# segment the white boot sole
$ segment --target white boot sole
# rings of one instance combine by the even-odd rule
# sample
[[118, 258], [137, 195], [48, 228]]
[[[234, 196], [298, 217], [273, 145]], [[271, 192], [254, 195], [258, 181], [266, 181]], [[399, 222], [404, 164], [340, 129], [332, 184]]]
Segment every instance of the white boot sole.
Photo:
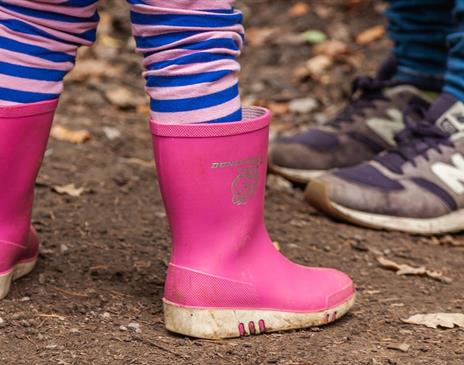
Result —
[[23, 277], [30, 273], [34, 268], [37, 262], [37, 258], [29, 261], [18, 262], [10, 272], [0, 275], [0, 300], [5, 298], [8, 294], [11, 286], [12, 281], [14, 281]]
[[306, 199], [314, 206], [320, 210], [336, 218], [355, 224], [369, 228], [385, 230], [398, 231], [412, 234], [429, 235], [458, 232], [464, 230], [464, 209], [459, 210], [440, 217], [423, 219], [389, 216], [364, 212], [345, 207], [330, 200], [328, 192], [328, 188], [325, 183], [316, 180], [309, 183], [306, 189], [305, 194]]
[[164, 312], [166, 328], [173, 332], [197, 338], [212, 339], [224, 339], [280, 331], [300, 329], [328, 324], [345, 315], [354, 304], [356, 295], [354, 294], [349, 300], [335, 307], [323, 311], [307, 313], [297, 312], [288, 312], [268, 310], [246, 310], [199, 308], [184, 307], [168, 301], [164, 299]]

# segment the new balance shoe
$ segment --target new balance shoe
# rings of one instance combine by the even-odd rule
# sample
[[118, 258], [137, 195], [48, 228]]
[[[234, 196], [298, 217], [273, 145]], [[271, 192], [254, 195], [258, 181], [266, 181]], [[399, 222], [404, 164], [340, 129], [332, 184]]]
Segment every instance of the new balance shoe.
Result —
[[464, 230], [464, 104], [450, 95], [442, 94], [432, 105], [428, 111], [417, 110], [424, 115], [420, 122], [413, 123], [405, 112], [407, 128], [397, 136], [398, 147], [381, 154], [371, 161], [349, 168], [334, 170], [309, 183], [305, 192], [306, 199], [317, 208], [337, 218], [367, 227], [430, 235]]
[[353, 166], [361, 162], [369, 160], [379, 153], [395, 145], [394, 135], [404, 129], [402, 111], [413, 100], [430, 100], [433, 94], [425, 92], [411, 85], [400, 84], [390, 79], [396, 69], [395, 61], [390, 61], [383, 65], [375, 79], [364, 76], [356, 79], [353, 84], [353, 101], [334, 119], [324, 126], [311, 128], [305, 132], [289, 137], [278, 138], [271, 146], [269, 162], [269, 166], [272, 171], [294, 182], [305, 183], [330, 169]]

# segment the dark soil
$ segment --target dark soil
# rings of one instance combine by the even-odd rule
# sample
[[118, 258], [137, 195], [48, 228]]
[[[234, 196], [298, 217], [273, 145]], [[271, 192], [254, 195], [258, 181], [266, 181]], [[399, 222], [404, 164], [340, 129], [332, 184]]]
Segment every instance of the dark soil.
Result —
[[[291, 189], [273, 179], [269, 183], [266, 220], [271, 235], [288, 257], [301, 264], [328, 266], [344, 270], [354, 278], [359, 291], [358, 302], [350, 314], [334, 324], [321, 328], [222, 341], [197, 340], [168, 333], [164, 328], [161, 302], [165, 272], [169, 258], [169, 233], [154, 170], [151, 166], [151, 150], [139, 57], [133, 54], [129, 38], [128, 13], [121, 1], [109, 1], [103, 8], [102, 36], [94, 50], [83, 52], [82, 59], [105, 65], [102, 70], [80, 69], [70, 78], [55, 122], [71, 129], [88, 129], [93, 137], [88, 143], [78, 145], [52, 140], [38, 181], [34, 223], [43, 239], [39, 265], [34, 273], [13, 285], [11, 295], [0, 304], [0, 316], [6, 322], [0, 329], [0, 364], [306, 364], [310, 365], [439, 364], [464, 364], [464, 329], [432, 329], [403, 323], [401, 319], [417, 313], [464, 312], [464, 247], [455, 247], [464, 237], [424, 238], [403, 234], [372, 231], [335, 222], [318, 213], [305, 203], [300, 188]], [[295, 2], [288, 0], [254, 0], [244, 4], [248, 27], [278, 27], [279, 35], [261, 46], [247, 48], [243, 58], [243, 94], [245, 99], [285, 102], [294, 98], [311, 96], [319, 100], [320, 106], [311, 116], [279, 115], [274, 122], [274, 130], [294, 130], [328, 116], [345, 101], [351, 78], [358, 73], [371, 72], [390, 49], [388, 40], [379, 40], [361, 48], [351, 40], [359, 31], [384, 22], [380, 11], [383, 3], [368, 1], [308, 1], [312, 8], [325, 7], [330, 16], [323, 20], [313, 11], [300, 18], [289, 21], [286, 10]], [[330, 82], [323, 84], [308, 80], [301, 82], [292, 79], [293, 70], [312, 56], [311, 46], [303, 44], [287, 44], [278, 38], [310, 29], [320, 29], [331, 35], [336, 31], [346, 37], [352, 51], [361, 61], [357, 69], [340, 61], [329, 72]], [[381, 254], [395, 261], [442, 271], [453, 280], [449, 284], [418, 276], [400, 276], [379, 266], [375, 258]], [[107, 92], [120, 87], [128, 89], [138, 103], [116, 106], [106, 99]], [[87, 190], [79, 197], [59, 195], [52, 188], [70, 183]], [[102, 127], [118, 128], [122, 137], [111, 140], [106, 137]], [[410, 345], [409, 351], [403, 352], [389, 348], [401, 342]]]

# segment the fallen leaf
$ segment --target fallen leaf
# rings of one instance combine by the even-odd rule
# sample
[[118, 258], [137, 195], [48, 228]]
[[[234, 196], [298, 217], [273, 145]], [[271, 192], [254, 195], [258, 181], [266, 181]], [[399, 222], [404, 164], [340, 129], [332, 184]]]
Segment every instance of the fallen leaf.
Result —
[[118, 76], [120, 74], [120, 70], [119, 70], [113, 66], [108, 62], [96, 59], [80, 59], [77, 63], [75, 69], [66, 76], [65, 80], [69, 81], [82, 82], [92, 78], [98, 79], [104, 76], [113, 78]]
[[154, 168], [154, 164], [153, 162], [144, 160], [137, 158], [131, 157], [133, 158], [122, 158], [121, 160], [126, 163], [130, 164], [137, 165], [150, 168]]
[[348, 53], [348, 45], [345, 43], [334, 39], [330, 39], [318, 44], [313, 47], [313, 53], [316, 55], [326, 55], [333, 58]]
[[439, 241], [440, 244], [445, 245], [456, 246], [454, 247], [464, 246], [464, 241], [458, 238], [459, 237], [454, 237], [450, 235], [445, 235], [447, 236], [442, 237]]
[[322, 19], [327, 19], [333, 16], [333, 8], [329, 7], [325, 5], [315, 5], [314, 8], [314, 10], [317, 16]]
[[405, 343], [394, 343], [387, 345], [387, 348], [390, 349], [397, 350], [403, 352], [408, 352], [410, 348], [410, 345]]
[[399, 264], [382, 256], [378, 256], [377, 260], [382, 267], [395, 271], [397, 275], [417, 275], [426, 276], [435, 280], [447, 283], [451, 283], [452, 279], [443, 275], [441, 272], [437, 271], [429, 270], [424, 266], [418, 267], [413, 267], [409, 265], [405, 264]]
[[325, 73], [333, 64], [333, 59], [326, 55], [318, 55], [306, 61], [306, 67], [307, 75], [313, 79], [322, 82], [324, 81], [324, 77], [329, 75]]
[[53, 190], [58, 193], [64, 195], [68, 195], [74, 197], [79, 197], [86, 190], [82, 187], [80, 188], [76, 188], [74, 184], [68, 184], [66, 185], [53, 187]]
[[250, 27], [252, 28], [248, 28], [247, 33], [247, 38], [246, 36], [247, 41], [251, 46], [258, 47], [262, 46], [273, 36], [277, 33], [277, 29], [275, 28], [270, 27], [256, 28]]
[[310, 74], [306, 65], [299, 65], [293, 69], [292, 76], [296, 83], [297, 82], [301, 82], [310, 77]]
[[421, 325], [425, 325], [426, 327], [433, 328], [443, 327], [444, 328], [453, 328], [456, 326], [464, 328], [464, 314], [460, 313], [432, 313], [430, 314], [418, 314], [402, 320], [405, 323]]
[[122, 87], [117, 87], [119, 88], [110, 89], [105, 92], [106, 97], [110, 103], [122, 109], [126, 109], [136, 107], [139, 103], [139, 98], [134, 95], [129, 89]]
[[121, 133], [117, 128], [109, 127], [103, 127], [103, 131], [105, 135], [109, 140], [113, 140], [121, 137]]
[[272, 243], [277, 250], [278, 251], [280, 251], [280, 245], [278, 241], [272, 241]]
[[310, 7], [308, 4], [301, 2], [299, 2], [295, 4], [288, 10], [288, 15], [293, 18], [298, 17], [300, 17], [305, 15], [310, 11]]
[[302, 38], [307, 42], [313, 44], [317, 44], [323, 42], [327, 40], [327, 35], [324, 33], [318, 30], [310, 30], [301, 34]]
[[270, 109], [273, 113], [275, 116], [287, 114], [289, 111], [289, 103], [287, 102], [278, 102], [262, 99], [253, 99], [253, 102], [252, 100], [254, 106], [261, 106]]
[[149, 116], [151, 110], [150, 109], [149, 102], [146, 102], [138, 105], [137, 106], [136, 110], [138, 114], [142, 114], [145, 116]]
[[122, 41], [107, 34], [101, 34], [98, 38], [98, 43], [107, 47], [112, 48], [121, 48], [124, 44]]
[[61, 141], [65, 141], [77, 144], [81, 144], [86, 142], [91, 139], [91, 135], [89, 131], [85, 130], [81, 130], [73, 131], [66, 128], [62, 126], [57, 125], [52, 128], [51, 133], [51, 137], [57, 140]]
[[318, 107], [318, 102], [313, 98], [309, 97], [307, 98], [295, 99], [290, 102], [288, 106], [289, 110], [294, 113], [301, 114], [307, 114], [313, 111]]
[[381, 25], [377, 25], [377, 26], [372, 27], [362, 32], [357, 35], [355, 40], [356, 42], [357, 43], [361, 45], [365, 45], [370, 43], [381, 38], [385, 35], [385, 27]]

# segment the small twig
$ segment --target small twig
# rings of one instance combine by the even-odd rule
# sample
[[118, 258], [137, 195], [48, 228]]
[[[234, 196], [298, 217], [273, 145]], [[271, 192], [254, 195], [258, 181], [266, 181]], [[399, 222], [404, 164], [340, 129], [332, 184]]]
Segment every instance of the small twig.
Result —
[[68, 296], [80, 297], [83, 298], [88, 298], [88, 295], [86, 294], [78, 293], [67, 291], [63, 289], [57, 287], [53, 287], [55, 290], [59, 292]]
[[36, 350], [40, 349], [39, 348], [39, 346], [33, 341], [32, 340], [29, 336], [25, 336], [27, 340], [35, 346]]
[[63, 321], [67, 318], [65, 317], [60, 315], [54, 314], [40, 314], [37, 316], [47, 318], [56, 318]]
[[172, 354], [176, 356], [182, 356], [182, 354], [171, 350], [161, 345], [151, 341], [144, 339], [141, 341], [146, 344], [150, 345], [164, 351]]

